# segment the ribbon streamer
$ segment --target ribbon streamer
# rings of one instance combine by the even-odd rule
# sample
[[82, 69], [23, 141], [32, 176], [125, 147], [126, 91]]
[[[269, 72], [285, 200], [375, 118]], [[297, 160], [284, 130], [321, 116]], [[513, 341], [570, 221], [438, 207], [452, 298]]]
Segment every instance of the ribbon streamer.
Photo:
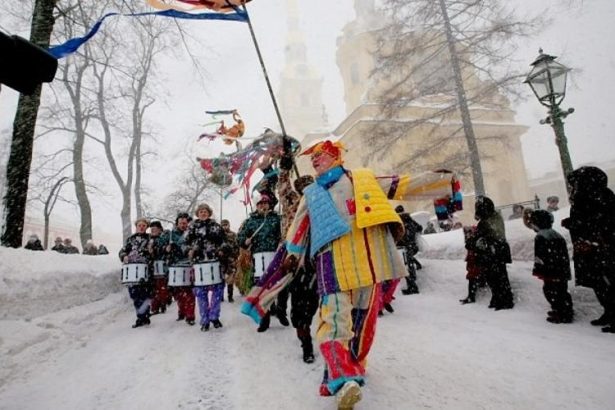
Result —
[[204, 13], [194, 14], [171, 9], [161, 11], [124, 14], [116, 12], [109, 13], [105, 15], [97, 21], [89, 32], [84, 36], [71, 39], [60, 45], [50, 47], [48, 51], [57, 59], [65, 57], [75, 52], [85, 43], [97, 33], [105, 19], [109, 17], [115, 16], [138, 17], [151, 15], [183, 19], [202, 20], [222, 20], [229, 21], [248, 22], [248, 14], [239, 9], [235, 9], [235, 13]]

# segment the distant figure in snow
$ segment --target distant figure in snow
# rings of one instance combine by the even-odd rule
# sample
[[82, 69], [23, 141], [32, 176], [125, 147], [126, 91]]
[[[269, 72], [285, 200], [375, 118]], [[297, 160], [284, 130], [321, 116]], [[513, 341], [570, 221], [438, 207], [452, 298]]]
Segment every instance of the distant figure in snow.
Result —
[[63, 241], [61, 237], [56, 237], [55, 241], [54, 242], [54, 246], [50, 249], [53, 251], [55, 251], [61, 253], [65, 253], [65, 249], [63, 243]]
[[109, 252], [107, 248], [104, 244], [100, 244], [98, 248], [98, 255], [105, 255], [109, 254]]
[[94, 243], [92, 239], [89, 239], [83, 249], [82, 254], [87, 255], [98, 255], [98, 250]]
[[550, 196], [546, 198], [547, 206], [546, 210], [550, 212], [554, 212], [559, 210], [559, 198], [556, 196]]
[[423, 232], [423, 234], [430, 234], [437, 233], [437, 232], [433, 223], [434, 222], [427, 222], [426, 226]]
[[42, 245], [40, 240], [36, 234], [31, 234], [28, 240], [28, 241], [24, 247], [25, 249], [39, 251], [43, 251], [44, 249]]
[[512, 206], [513, 213], [509, 216], [508, 220], [510, 220], [519, 219], [523, 217], [524, 206], [520, 204], [516, 204]]
[[72, 240], [69, 238], [65, 238], [64, 241], [64, 253], [67, 254], [79, 254], [79, 252], [78, 248], [72, 245]]

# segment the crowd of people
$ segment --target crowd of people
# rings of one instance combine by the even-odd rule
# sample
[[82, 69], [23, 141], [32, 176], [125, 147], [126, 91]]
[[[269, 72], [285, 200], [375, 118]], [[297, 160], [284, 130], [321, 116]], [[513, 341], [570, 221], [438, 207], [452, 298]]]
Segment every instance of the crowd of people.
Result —
[[[267, 332], [273, 316], [283, 326], [293, 326], [301, 345], [303, 362], [314, 362], [314, 345], [311, 327], [314, 317], [319, 321], [315, 335], [325, 366], [320, 395], [337, 397], [338, 408], [351, 408], [361, 398], [365, 375], [365, 362], [373, 341], [378, 316], [394, 311], [392, 304], [396, 287], [403, 281], [402, 295], [419, 293], [415, 272], [422, 267], [416, 256], [419, 251], [418, 238], [424, 229], [400, 206], [394, 209], [388, 199], [408, 199], [400, 189], [399, 179], [376, 178], [369, 170], [348, 170], [343, 167], [343, 147], [326, 140], [307, 150], [316, 177], [300, 177], [291, 184], [289, 169], [282, 168], [275, 181], [263, 184], [254, 201], [256, 208], [241, 225], [237, 234], [232, 231], [228, 220], [216, 221], [210, 206], [200, 203], [193, 215], [178, 213], [173, 229], [164, 232], [160, 222], [140, 219], [135, 222], [135, 233], [127, 239], [119, 254], [123, 266], [144, 264], [152, 274], [127, 283], [136, 313], [135, 328], [150, 324], [150, 316], [165, 312], [174, 299], [177, 304], [177, 320], [192, 326], [197, 322], [195, 309], [198, 304], [200, 331], [222, 328], [221, 313], [225, 292], [228, 302], [234, 302], [234, 287], [238, 288], [243, 298], [241, 310], [257, 323], [257, 333]], [[605, 313], [591, 323], [603, 326], [603, 332], [615, 332], [615, 220], [612, 212], [615, 196], [606, 186], [606, 175], [595, 167], [582, 167], [567, 177], [572, 188], [570, 217], [561, 222], [571, 232], [576, 285], [592, 287]], [[506, 268], [512, 261], [503, 219], [490, 198], [481, 195], [475, 202], [476, 225], [463, 227], [467, 258], [468, 295], [459, 302], [466, 304], [475, 302], [477, 289], [487, 286], [491, 291], [490, 307], [497, 311], [514, 308], [514, 297]], [[550, 197], [548, 210], [520, 211], [527, 226], [535, 231], [535, 261], [532, 274], [543, 281], [543, 292], [551, 307], [545, 320], [557, 324], [573, 322], [573, 302], [567, 284], [572, 277], [566, 240], [551, 227], [558, 200]], [[423, 197], [442, 195], [443, 189], [433, 180], [427, 180], [419, 191]], [[205, 281], [197, 279], [204, 270], [212, 279]], [[280, 195], [280, 214], [276, 210], [278, 199], [274, 194], [276, 188]], [[182, 281], [175, 278], [187, 272], [191, 278]]]
[[[72, 244], [72, 240], [69, 238], [56, 237], [53, 245], [50, 249], [59, 253], [66, 254], [78, 254], [80, 253], [78, 248]], [[97, 248], [92, 239], [88, 239], [83, 248], [82, 254], [87, 255], [103, 255], [110, 254], [106, 246], [101, 243]], [[24, 246], [24, 249], [39, 251], [43, 251], [45, 250], [37, 234], [33, 234], [29, 236], [28, 240]]]

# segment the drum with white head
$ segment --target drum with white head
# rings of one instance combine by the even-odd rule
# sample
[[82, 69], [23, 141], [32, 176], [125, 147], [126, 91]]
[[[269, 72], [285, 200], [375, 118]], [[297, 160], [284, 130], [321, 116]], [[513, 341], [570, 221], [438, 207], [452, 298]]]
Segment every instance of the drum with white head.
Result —
[[141, 280], [146, 281], [149, 277], [148, 265], [140, 263], [130, 263], [122, 265], [121, 278], [122, 283], [127, 285], [131, 285], [138, 284]]
[[223, 280], [219, 261], [215, 260], [211, 260], [201, 263], [193, 265], [194, 271], [194, 286], [205, 286], [218, 284], [223, 283]]
[[253, 256], [254, 273], [254, 277], [255, 283], [262, 276], [264, 275], [269, 265], [273, 260], [276, 252], [261, 252], [259, 253], [254, 253]]
[[191, 266], [171, 266], [167, 269], [169, 270], [168, 282], [168, 286], [190, 286], [192, 283], [192, 272], [193, 270]]
[[155, 260], [153, 264], [154, 268], [154, 272], [153, 276], [158, 278], [162, 277], [166, 277], [167, 273], [167, 268], [165, 262], [162, 260]]

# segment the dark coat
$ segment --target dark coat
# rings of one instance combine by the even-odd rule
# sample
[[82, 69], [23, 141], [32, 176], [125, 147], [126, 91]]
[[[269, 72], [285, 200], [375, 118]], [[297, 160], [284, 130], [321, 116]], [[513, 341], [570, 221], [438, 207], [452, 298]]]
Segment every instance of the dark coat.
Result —
[[245, 240], [252, 237], [250, 249], [252, 253], [267, 252], [275, 252], [279, 244], [281, 235], [280, 218], [279, 214], [274, 211], [271, 211], [264, 215], [254, 211], [247, 220], [243, 223], [238, 235], [238, 240], [241, 247], [248, 248], [245, 244]]
[[222, 227], [214, 220], [210, 218], [204, 220], [198, 219], [194, 220], [188, 230], [186, 238], [186, 243], [190, 249], [195, 251], [193, 258], [195, 262], [200, 262], [206, 260], [218, 259], [218, 253], [225, 240], [226, 235]]
[[405, 229], [403, 237], [397, 242], [397, 246], [406, 248], [408, 254], [412, 256], [416, 254], [419, 250], [417, 242], [417, 235], [422, 233], [423, 229], [421, 225], [417, 222], [407, 213], [404, 212], [399, 214]]
[[607, 177], [605, 173], [596, 167], [581, 167], [571, 173], [568, 177], [568, 181], [573, 190], [570, 200], [571, 204], [570, 217], [562, 221], [562, 226], [570, 231], [573, 244], [573, 256], [575, 271], [575, 278], [577, 286], [584, 286], [593, 288], [603, 283], [605, 276], [611, 283], [615, 278], [615, 194], [607, 186]]
[[55, 251], [61, 253], [65, 253], [65, 249], [63, 244], [61, 243], [55, 245], [50, 249], [53, 251]]
[[466, 249], [473, 251], [476, 255], [476, 260], [478, 264], [484, 267], [512, 263], [510, 248], [506, 240], [504, 223], [502, 217], [495, 209], [494, 203], [487, 197], [479, 197], [476, 202], [475, 211], [475, 218], [479, 221], [476, 227], [476, 234], [466, 242]]
[[37, 239], [33, 241], [28, 241], [26, 245], [23, 247], [26, 249], [38, 251], [43, 251], [44, 249], [39, 239]]
[[535, 257], [535, 261], [533, 269], [533, 275], [545, 281], [554, 280], [566, 281], [571, 279], [570, 261], [566, 242], [562, 235], [552, 229], [540, 229], [535, 238], [535, 244], [534, 249]]
[[[184, 266], [191, 265], [188, 256], [188, 252], [189, 248], [185, 240], [188, 233], [177, 229], [173, 229], [170, 233], [166, 233], [163, 235], [161, 240], [165, 247], [166, 256], [169, 266]], [[171, 249], [170, 252], [166, 252], [166, 245], [170, 245]]]
[[125, 243], [118, 255], [121, 261], [123, 262], [125, 256], [128, 256], [128, 263], [149, 263], [149, 252], [148, 247], [150, 236], [146, 233], [135, 233], [126, 239]]

